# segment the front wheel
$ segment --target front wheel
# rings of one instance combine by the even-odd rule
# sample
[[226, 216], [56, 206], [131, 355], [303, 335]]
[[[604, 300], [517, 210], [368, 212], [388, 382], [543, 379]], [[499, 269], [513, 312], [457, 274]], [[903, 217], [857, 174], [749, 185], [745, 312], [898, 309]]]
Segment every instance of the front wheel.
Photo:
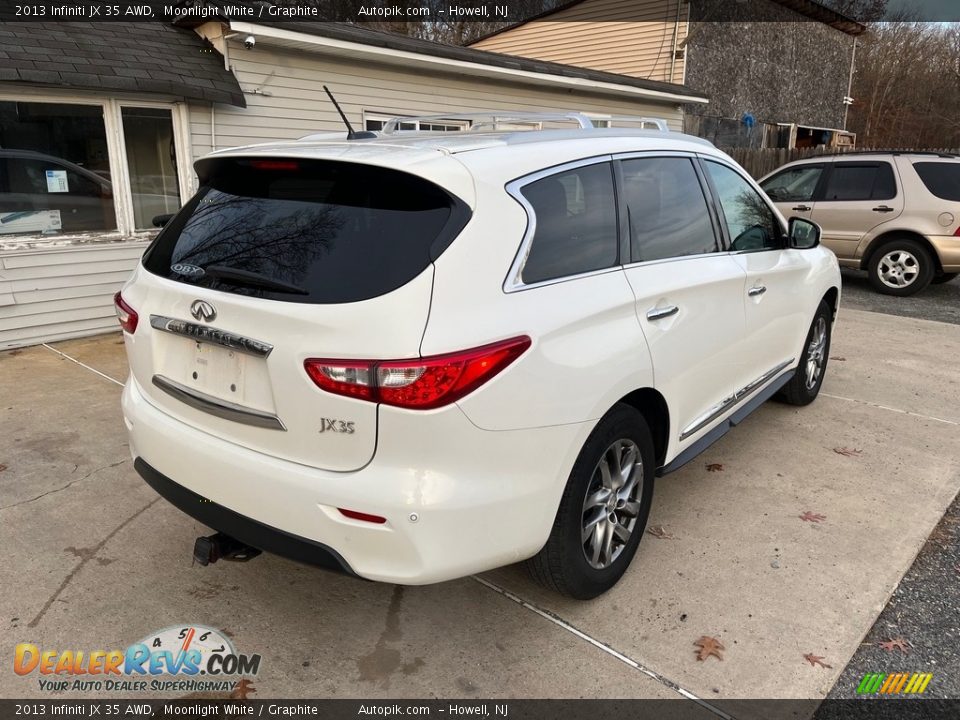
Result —
[[829, 356], [832, 326], [832, 313], [828, 304], [822, 300], [819, 305], [808, 333], [799, 365], [795, 374], [779, 393], [778, 398], [790, 404], [800, 406], [810, 404], [818, 395], [823, 382]]
[[912, 295], [926, 288], [934, 277], [934, 263], [930, 253], [920, 242], [909, 238], [902, 238], [889, 241], [876, 250], [871, 257], [868, 267], [869, 279], [874, 288], [881, 293], [903, 297]]
[[625, 572], [636, 551], [646, 526], [652, 499], [655, 460], [651, 433], [641, 413], [628, 405], [616, 405], [598, 424], [586, 441], [569, 476], [549, 538], [543, 549], [527, 562], [527, 568], [534, 579], [548, 588], [577, 599], [592, 599], [613, 587]]

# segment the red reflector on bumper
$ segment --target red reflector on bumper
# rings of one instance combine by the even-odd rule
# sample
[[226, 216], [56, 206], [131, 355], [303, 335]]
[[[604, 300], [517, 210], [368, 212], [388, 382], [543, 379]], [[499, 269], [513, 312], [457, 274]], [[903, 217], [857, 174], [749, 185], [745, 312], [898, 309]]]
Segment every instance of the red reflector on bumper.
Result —
[[386, 522], [386, 518], [375, 515], [342, 508], [338, 508], [339, 512], [346, 517], [357, 520], [378, 524], [383, 524]]

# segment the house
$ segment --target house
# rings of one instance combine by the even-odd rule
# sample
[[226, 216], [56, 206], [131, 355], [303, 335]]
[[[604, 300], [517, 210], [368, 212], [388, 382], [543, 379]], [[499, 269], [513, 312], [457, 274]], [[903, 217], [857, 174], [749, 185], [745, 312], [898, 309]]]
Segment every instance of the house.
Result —
[[448, 115], [442, 122], [407, 121], [402, 127], [454, 132], [470, 125], [463, 112], [487, 110], [578, 110], [598, 116], [649, 115], [665, 118], [672, 128], [682, 128], [684, 108], [706, 103], [707, 98], [676, 83], [444, 45], [335, 23], [255, 23], [184, 18], [175, 25], [158, 23], [21, 23], [0, 25], [0, 291], [0, 349], [114, 330], [112, 296], [134, 267], [155, 231], [154, 218], [174, 211], [197, 189], [192, 161], [212, 150], [251, 143], [298, 138], [319, 131], [343, 130], [343, 124], [322, 88], [328, 84], [355, 128], [379, 129], [389, 117], [434, 114]]
[[710, 97], [710, 105], [688, 105], [684, 130], [707, 138], [722, 147], [799, 147], [852, 144], [855, 138], [844, 130], [858, 37], [866, 27], [811, 0], [578, 0], [475, 41], [473, 48], [592, 68], [631, 76], [681, 84]]

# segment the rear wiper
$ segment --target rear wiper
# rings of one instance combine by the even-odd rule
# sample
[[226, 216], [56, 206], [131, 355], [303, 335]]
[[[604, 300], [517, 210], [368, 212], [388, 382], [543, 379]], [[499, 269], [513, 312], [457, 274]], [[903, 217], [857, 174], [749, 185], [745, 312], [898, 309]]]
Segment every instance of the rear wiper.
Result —
[[275, 291], [302, 295], [308, 295], [309, 291], [299, 286], [274, 279], [258, 273], [227, 266], [213, 264], [203, 268], [205, 275], [224, 280], [237, 284], [258, 287]]

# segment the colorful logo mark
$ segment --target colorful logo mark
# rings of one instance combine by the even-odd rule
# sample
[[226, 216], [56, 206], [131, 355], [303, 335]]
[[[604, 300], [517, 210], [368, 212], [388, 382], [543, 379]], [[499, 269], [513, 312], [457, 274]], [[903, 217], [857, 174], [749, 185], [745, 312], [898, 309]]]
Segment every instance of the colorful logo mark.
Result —
[[933, 677], [933, 673], [866, 673], [856, 691], [857, 694], [923, 694]]

